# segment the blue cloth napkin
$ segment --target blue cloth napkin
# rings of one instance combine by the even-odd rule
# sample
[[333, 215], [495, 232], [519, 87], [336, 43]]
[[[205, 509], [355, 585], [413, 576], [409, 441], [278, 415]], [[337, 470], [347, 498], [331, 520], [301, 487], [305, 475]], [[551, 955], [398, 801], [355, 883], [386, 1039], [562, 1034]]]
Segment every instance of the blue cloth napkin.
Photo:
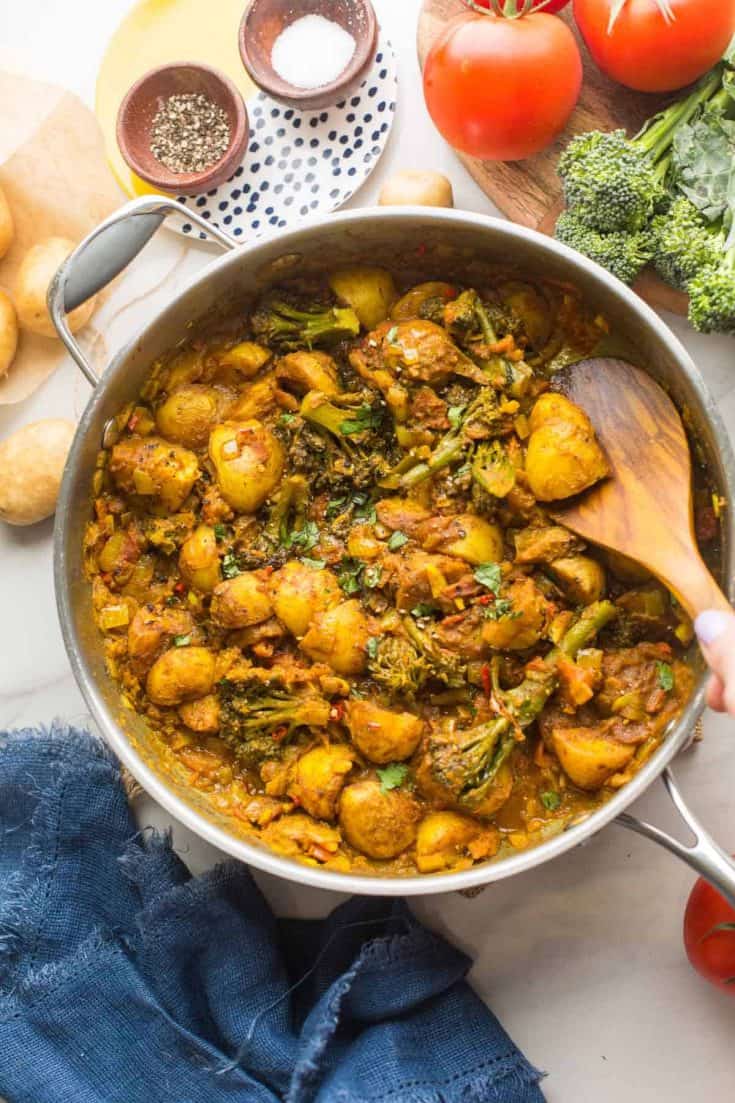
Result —
[[470, 965], [466, 956], [418, 924], [402, 901], [354, 897], [322, 921], [276, 920], [245, 865], [229, 861], [194, 879], [163, 837], [137, 832], [122, 788], [118, 764], [106, 747], [83, 732], [56, 729], [0, 734], [0, 1095], [11, 1103], [363, 1103], [543, 1103], [539, 1077], [464, 979]]

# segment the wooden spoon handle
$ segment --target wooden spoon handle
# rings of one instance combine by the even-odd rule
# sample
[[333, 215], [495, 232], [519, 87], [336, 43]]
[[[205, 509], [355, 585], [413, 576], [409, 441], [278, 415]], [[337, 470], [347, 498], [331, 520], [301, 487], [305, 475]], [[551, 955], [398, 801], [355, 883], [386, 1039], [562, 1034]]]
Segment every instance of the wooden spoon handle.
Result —
[[667, 578], [663, 580], [673, 592], [686, 611], [693, 619], [700, 613], [708, 609], [715, 609], [732, 612], [733, 608], [711, 574], [701, 557], [692, 549], [691, 555], [681, 559], [674, 565], [667, 564]]

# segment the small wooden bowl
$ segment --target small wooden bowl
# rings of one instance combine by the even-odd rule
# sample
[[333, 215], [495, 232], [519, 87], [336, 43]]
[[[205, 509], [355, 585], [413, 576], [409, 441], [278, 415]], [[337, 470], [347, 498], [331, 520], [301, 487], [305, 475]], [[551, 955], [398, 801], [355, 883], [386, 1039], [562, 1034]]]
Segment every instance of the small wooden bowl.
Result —
[[[239, 32], [239, 49], [244, 66], [254, 83], [276, 101], [296, 109], [313, 110], [328, 106], [347, 97], [361, 82], [372, 62], [377, 45], [378, 23], [370, 0], [299, 0], [298, 5], [291, 0], [252, 0], [241, 21]], [[334, 82], [314, 88], [301, 89], [282, 79], [275, 71], [271, 63], [271, 54], [274, 42], [283, 30], [297, 19], [314, 13], [339, 24], [355, 39], [355, 51], [347, 66]]]
[[[248, 143], [249, 129], [247, 112], [240, 92], [228, 78], [213, 68], [196, 63], [184, 62], [157, 67], [145, 74], [132, 86], [121, 103], [117, 118], [117, 140], [122, 155], [129, 166], [138, 176], [161, 191], [177, 194], [195, 195], [216, 187], [229, 178], [242, 161]], [[150, 149], [151, 129], [155, 114], [171, 95], [201, 93], [226, 111], [230, 128], [230, 143], [224, 155], [208, 169], [194, 173], [174, 173], [154, 157]]]

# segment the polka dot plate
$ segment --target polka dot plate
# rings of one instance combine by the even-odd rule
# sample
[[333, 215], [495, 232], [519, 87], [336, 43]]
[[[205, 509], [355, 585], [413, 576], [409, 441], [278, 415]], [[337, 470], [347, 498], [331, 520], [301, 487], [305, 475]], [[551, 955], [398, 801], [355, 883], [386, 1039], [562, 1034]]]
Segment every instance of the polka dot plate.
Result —
[[[317, 112], [298, 111], [278, 104], [261, 91], [248, 102], [250, 140], [246, 158], [227, 182], [203, 195], [177, 199], [237, 239], [246, 240], [275, 228], [282, 228], [311, 215], [328, 213], [345, 203], [369, 176], [380, 157], [388, 139], [394, 117], [397, 91], [397, 62], [389, 42], [381, 37], [372, 68], [353, 96]], [[206, 235], [188, 222], [169, 224], [182, 233], [206, 240]]]

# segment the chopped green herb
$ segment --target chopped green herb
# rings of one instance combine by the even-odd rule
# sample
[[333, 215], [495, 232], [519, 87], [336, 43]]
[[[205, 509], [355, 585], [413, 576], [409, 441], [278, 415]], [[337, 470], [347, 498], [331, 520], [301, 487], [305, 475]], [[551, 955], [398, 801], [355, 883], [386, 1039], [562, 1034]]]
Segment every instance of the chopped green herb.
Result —
[[391, 536], [388, 542], [388, 547], [390, 551], [396, 551], [402, 547], [408, 542], [409, 538], [405, 533], [397, 529]]
[[296, 417], [295, 413], [284, 412], [280, 416], [279, 423], [283, 425], [288, 425], [292, 423]]
[[229, 552], [223, 557], [221, 567], [224, 579], [230, 579], [239, 575], [241, 571], [237, 558], [233, 552]]
[[320, 536], [319, 529], [315, 522], [310, 520], [305, 522], [303, 526], [298, 530], [290, 532], [282, 541], [282, 545], [287, 548], [298, 547], [304, 551], [308, 551], [319, 543]]
[[437, 608], [433, 604], [427, 603], [419, 603], [410, 610], [411, 615], [415, 618], [419, 618], [433, 616], [437, 613]]
[[659, 660], [656, 664], [659, 686], [666, 692], [673, 690], [675, 683], [674, 671], [670, 665]]
[[496, 621], [503, 619], [518, 619], [523, 614], [514, 610], [512, 601], [508, 599], [497, 599], [495, 603], [486, 607], [484, 611], [485, 619]]
[[223, 542], [227, 537], [227, 526], [221, 523], [214, 524], [214, 533], [216, 542], [219, 543]]
[[337, 575], [338, 582], [344, 593], [348, 595], [354, 594], [360, 591], [361, 587], [361, 577], [365, 567], [364, 563], [357, 559], [352, 557], [344, 557], [340, 564], [340, 569]]
[[378, 564], [366, 568], [363, 577], [365, 586], [371, 589], [379, 587], [382, 575], [382, 566]]
[[329, 520], [336, 517], [348, 507], [348, 496], [344, 495], [339, 497], [333, 498], [328, 500], [325, 512], [325, 518]]
[[386, 334], [386, 338], [387, 342], [392, 344], [395, 340], [397, 336], [398, 332], [398, 327], [394, 325], [390, 328]]
[[489, 562], [478, 566], [474, 572], [474, 576], [475, 580], [496, 594], [502, 582], [502, 571], [499, 564]]
[[408, 766], [403, 763], [391, 763], [382, 769], [378, 769], [377, 774], [381, 784], [381, 792], [385, 793], [389, 791], [400, 787], [405, 781], [409, 772]]
[[374, 659], [377, 657], [379, 642], [378, 637], [369, 637], [366, 646], [367, 653], [370, 659]]
[[355, 410], [355, 414], [353, 418], [349, 418], [341, 422], [339, 426], [340, 433], [345, 436], [360, 433], [367, 430], [380, 427], [383, 419], [383, 415], [381, 409], [374, 409], [370, 404], [364, 404]]
[[547, 810], [553, 811], [557, 809], [561, 803], [561, 798], [559, 793], [555, 791], [545, 791], [540, 794], [540, 798], [542, 803]]
[[181, 647], [189, 645], [191, 641], [191, 637], [190, 633], [185, 635], [177, 635], [173, 637], [173, 642], [176, 647]]
[[169, 606], [176, 606], [179, 602], [179, 597], [175, 594], [169, 594], [165, 599], [164, 605]]
[[455, 430], [459, 428], [461, 424], [463, 414], [466, 408], [466, 405], [453, 405], [448, 408], [447, 412], [447, 416], [450, 426]]
[[369, 524], [374, 524], [377, 520], [377, 513], [374, 504], [369, 501], [357, 507], [354, 512], [354, 518]]
[[326, 561], [322, 559], [319, 559], [303, 556], [300, 561], [304, 564], [314, 569], [323, 569], [326, 565]]

